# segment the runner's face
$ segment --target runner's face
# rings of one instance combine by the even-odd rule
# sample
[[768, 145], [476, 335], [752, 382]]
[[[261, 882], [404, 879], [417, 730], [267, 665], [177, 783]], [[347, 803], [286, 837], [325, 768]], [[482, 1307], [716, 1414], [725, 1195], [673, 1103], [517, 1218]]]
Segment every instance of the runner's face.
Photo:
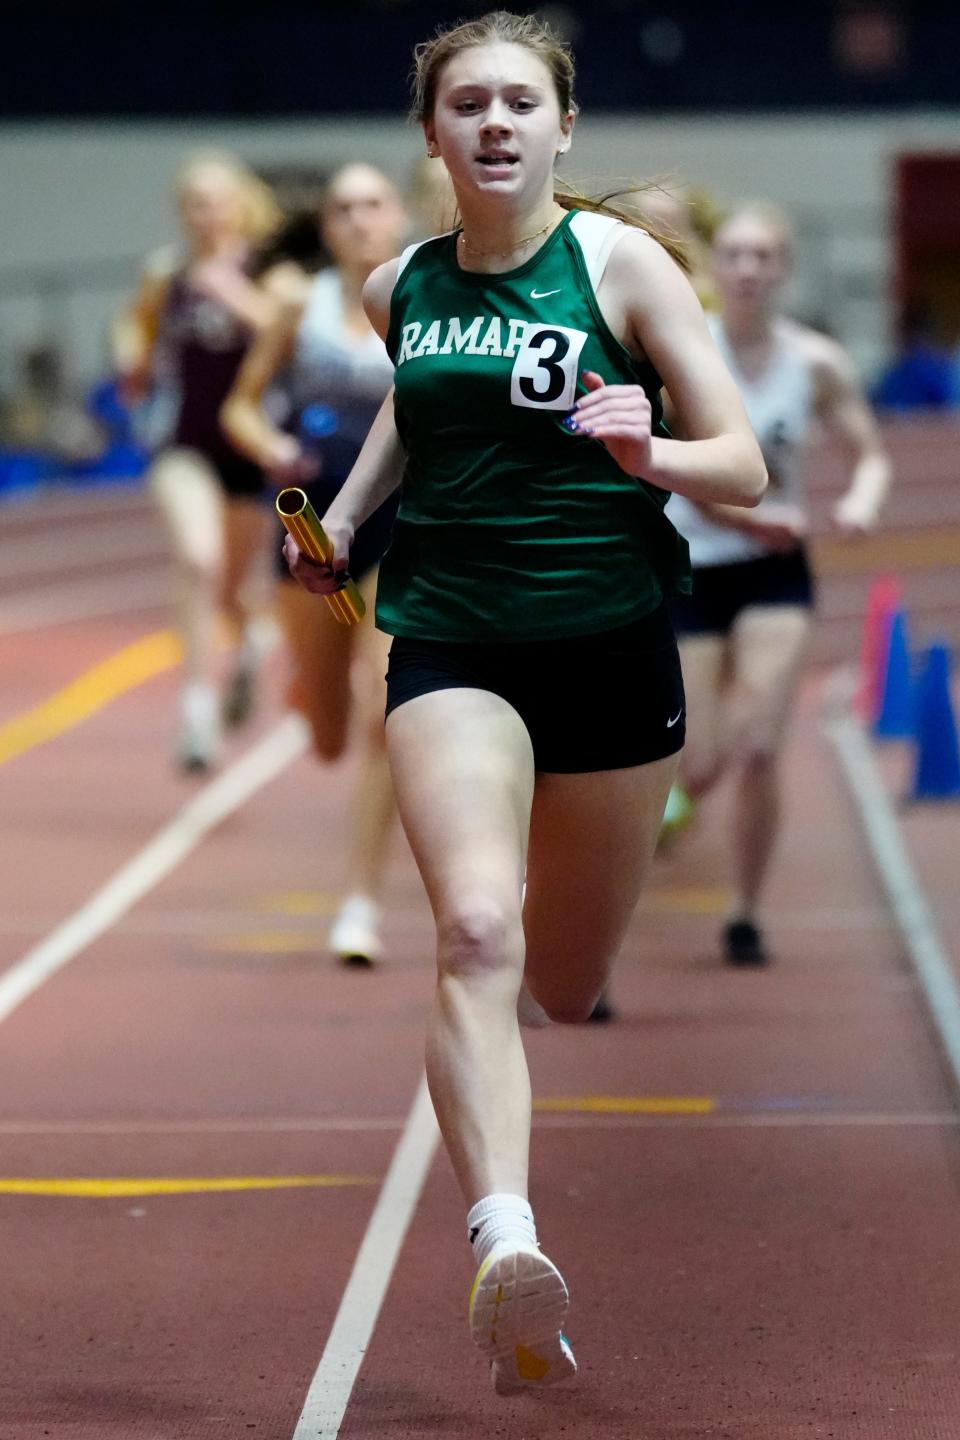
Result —
[[561, 116], [552, 76], [543, 62], [523, 45], [497, 42], [460, 52], [449, 61], [440, 75], [433, 116], [423, 125], [428, 143], [437, 145], [460, 195], [474, 192], [506, 198], [535, 197], [552, 185], [553, 168], [558, 151], [566, 146], [574, 116]]
[[406, 216], [398, 196], [387, 179], [374, 169], [359, 165], [342, 172], [335, 180], [325, 200], [321, 218], [323, 237], [336, 263], [353, 267], [367, 272], [395, 256], [401, 247], [406, 225]]
[[181, 218], [188, 238], [193, 244], [204, 247], [241, 235], [243, 227], [243, 215], [242, 200], [236, 178], [226, 170], [216, 165], [204, 165], [196, 168], [188, 174], [180, 190], [179, 203]]
[[775, 227], [760, 217], [745, 214], [727, 221], [717, 232], [713, 247], [713, 267], [716, 282], [724, 308], [768, 310], [775, 308], [781, 290], [789, 274], [789, 264], [784, 238]]

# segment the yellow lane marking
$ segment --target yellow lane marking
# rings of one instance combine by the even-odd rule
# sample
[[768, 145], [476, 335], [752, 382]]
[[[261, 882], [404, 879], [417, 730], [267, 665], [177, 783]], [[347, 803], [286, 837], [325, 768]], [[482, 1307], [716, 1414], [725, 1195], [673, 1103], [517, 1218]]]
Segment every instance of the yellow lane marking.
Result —
[[0, 726], [0, 764], [60, 735], [103, 708], [119, 696], [178, 664], [182, 655], [179, 641], [172, 631], [164, 630], [145, 636], [84, 673], [64, 689], [34, 708]]
[[375, 1185], [377, 1181], [372, 1177], [348, 1175], [322, 1175], [318, 1176], [276, 1176], [184, 1178], [54, 1178], [32, 1179], [18, 1178], [0, 1179], [0, 1194], [36, 1195], [101, 1198], [136, 1197], [155, 1195], [210, 1193], [303, 1188], [326, 1188]]
[[641, 899], [640, 908], [649, 912], [665, 913], [712, 914], [725, 912], [731, 904], [732, 891], [725, 887], [678, 886], [652, 888]]
[[258, 908], [269, 913], [305, 916], [312, 915], [329, 916], [334, 914], [340, 902], [334, 893], [300, 890], [295, 891], [283, 892], [265, 897]]
[[852, 544], [832, 536], [821, 537], [813, 541], [814, 569], [823, 573], [871, 573], [881, 567], [922, 570], [960, 565], [960, 528], [954, 524], [888, 532], [866, 537]]
[[555, 1097], [536, 1100], [533, 1107], [535, 1111], [550, 1113], [640, 1114], [661, 1115], [686, 1114], [712, 1115], [716, 1108], [716, 1100], [706, 1097], [629, 1097], [595, 1095], [580, 1097]]
[[321, 936], [315, 932], [276, 931], [272, 932], [252, 933], [218, 937], [212, 943], [212, 948], [218, 951], [232, 953], [273, 954], [300, 953], [306, 952], [314, 954], [325, 951], [325, 945]]

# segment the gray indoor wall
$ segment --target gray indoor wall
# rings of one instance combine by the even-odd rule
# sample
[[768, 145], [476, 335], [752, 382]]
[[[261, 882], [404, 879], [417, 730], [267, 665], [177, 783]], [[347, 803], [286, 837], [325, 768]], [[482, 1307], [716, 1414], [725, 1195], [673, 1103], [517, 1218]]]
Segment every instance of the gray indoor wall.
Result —
[[[107, 319], [135, 279], [138, 259], [175, 235], [169, 199], [170, 183], [186, 153], [205, 146], [228, 147], [256, 164], [331, 167], [347, 158], [369, 158], [403, 181], [423, 148], [418, 132], [397, 118], [374, 120], [317, 119], [277, 123], [104, 123], [0, 126], [0, 383], [9, 377], [12, 358], [21, 344], [54, 331], [65, 343], [74, 374], [84, 380], [102, 370]], [[566, 173], [584, 186], [677, 174], [711, 189], [722, 202], [741, 196], [761, 196], [784, 206], [794, 217], [800, 233], [798, 274], [791, 301], [804, 317], [824, 322], [850, 346], [863, 372], [871, 372], [885, 352], [889, 330], [891, 182], [895, 157], [903, 151], [960, 149], [960, 113], [914, 113], [909, 115], [709, 116], [690, 119], [648, 117], [582, 118]]]

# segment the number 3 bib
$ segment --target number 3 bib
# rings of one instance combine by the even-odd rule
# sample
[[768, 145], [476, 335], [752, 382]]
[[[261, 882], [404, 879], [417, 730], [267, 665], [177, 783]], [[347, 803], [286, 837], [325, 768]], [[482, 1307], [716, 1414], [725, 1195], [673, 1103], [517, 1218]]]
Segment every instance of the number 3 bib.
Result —
[[531, 322], [527, 328], [513, 366], [511, 377], [511, 404], [518, 406], [563, 411], [570, 410], [575, 400], [580, 355], [588, 337], [586, 331], [555, 325], [539, 325]]

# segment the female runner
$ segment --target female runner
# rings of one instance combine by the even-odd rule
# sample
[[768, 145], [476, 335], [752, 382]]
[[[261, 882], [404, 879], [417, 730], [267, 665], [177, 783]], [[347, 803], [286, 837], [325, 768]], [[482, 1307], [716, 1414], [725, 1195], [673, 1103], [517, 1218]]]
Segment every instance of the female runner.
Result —
[[733, 829], [734, 903], [721, 937], [725, 959], [735, 965], [764, 965], [769, 954], [757, 921], [757, 907], [780, 828], [779, 759], [810, 631], [813, 585], [804, 542], [809, 526], [802, 486], [804, 447], [817, 420], [847, 449], [851, 470], [849, 487], [834, 509], [834, 522], [843, 534], [854, 537], [872, 529], [889, 484], [890, 466], [849, 357], [834, 340], [783, 317], [777, 307], [790, 270], [792, 235], [784, 217], [769, 206], [752, 205], [736, 210], [716, 230], [712, 264], [722, 312], [708, 322], [739, 389], [764, 454], [770, 483], [763, 505], [750, 512], [677, 494], [667, 512], [690, 543], [694, 592], [675, 601], [673, 616], [679, 633], [690, 720], [681, 771], [684, 787], [694, 799], [710, 789], [730, 763], [736, 770]]
[[[249, 351], [222, 413], [224, 429], [237, 448], [279, 484], [300, 484], [320, 472], [307, 489], [315, 508], [323, 515], [345, 479], [392, 382], [393, 364], [360, 304], [363, 285], [372, 270], [397, 253], [406, 231], [406, 213], [392, 181], [371, 166], [352, 163], [333, 175], [325, 190], [320, 209], [321, 234], [334, 264], [303, 284]], [[384, 681], [388, 640], [371, 625], [342, 627], [291, 579], [277, 539], [277, 557], [287, 583], [280, 586], [280, 613], [294, 665], [294, 697], [311, 724], [315, 752], [324, 760], [338, 759], [346, 745], [355, 682], [364, 748], [352, 813], [348, 851], [349, 887], [327, 937], [330, 949], [348, 963], [372, 963], [381, 957], [380, 900], [388, 839], [395, 808], [384, 742]], [[378, 561], [388, 542], [397, 502], [391, 497], [358, 532], [351, 559], [355, 576], [372, 606]], [[267, 398], [279, 378], [294, 411], [297, 435], [279, 429]]]
[[[473, 1338], [491, 1360], [498, 1391], [549, 1384], [576, 1369], [563, 1329], [568, 1291], [556, 1266], [539, 1250], [527, 1190], [531, 1096], [516, 1007], [522, 978], [552, 1019], [582, 1022], [602, 989], [633, 912], [683, 740], [685, 701], [665, 597], [686, 584], [686, 551], [662, 511], [669, 491], [750, 506], [760, 498], [766, 475], [738, 395], [706, 329], [700, 306], [677, 264], [656, 240], [615, 217], [554, 194], [554, 164], [570, 146], [576, 111], [570, 53], [538, 19], [499, 12], [448, 30], [417, 50], [415, 106], [431, 154], [442, 156], [456, 191], [463, 228], [422, 243], [372, 273], [364, 292], [367, 310], [395, 362], [395, 394], [384, 404], [352, 473], [324, 518], [337, 555], [332, 571], [312, 565], [285, 541], [290, 567], [307, 587], [322, 594], [337, 586], [358, 525], [403, 481], [401, 507], [379, 580], [377, 623], [391, 635], [386, 739], [399, 807], [436, 919], [438, 978], [427, 1043], [427, 1075], [443, 1136], [464, 1194], [477, 1273], [468, 1307]], [[670, 387], [691, 439], [681, 444], [659, 434], [661, 381]]]
[[[138, 294], [114, 327], [114, 359], [126, 394], [132, 401], [150, 399], [153, 412], [163, 414], [161, 446], [147, 478], [168, 530], [174, 554], [177, 618], [185, 656], [176, 755], [186, 770], [204, 770], [217, 758], [221, 723], [238, 724], [249, 712], [262, 635], [256, 619], [262, 596], [252, 582], [267, 533], [263, 475], [258, 468], [233, 450], [220, 429], [218, 413], [252, 337], [269, 322], [276, 310], [270, 284], [256, 285], [248, 274], [256, 244], [279, 222], [280, 214], [263, 182], [229, 155], [205, 155], [188, 163], [177, 178], [176, 193], [186, 247], [161, 251], [148, 261]], [[221, 607], [231, 623], [237, 645], [230, 681], [221, 707], [214, 687], [217, 613]]]

